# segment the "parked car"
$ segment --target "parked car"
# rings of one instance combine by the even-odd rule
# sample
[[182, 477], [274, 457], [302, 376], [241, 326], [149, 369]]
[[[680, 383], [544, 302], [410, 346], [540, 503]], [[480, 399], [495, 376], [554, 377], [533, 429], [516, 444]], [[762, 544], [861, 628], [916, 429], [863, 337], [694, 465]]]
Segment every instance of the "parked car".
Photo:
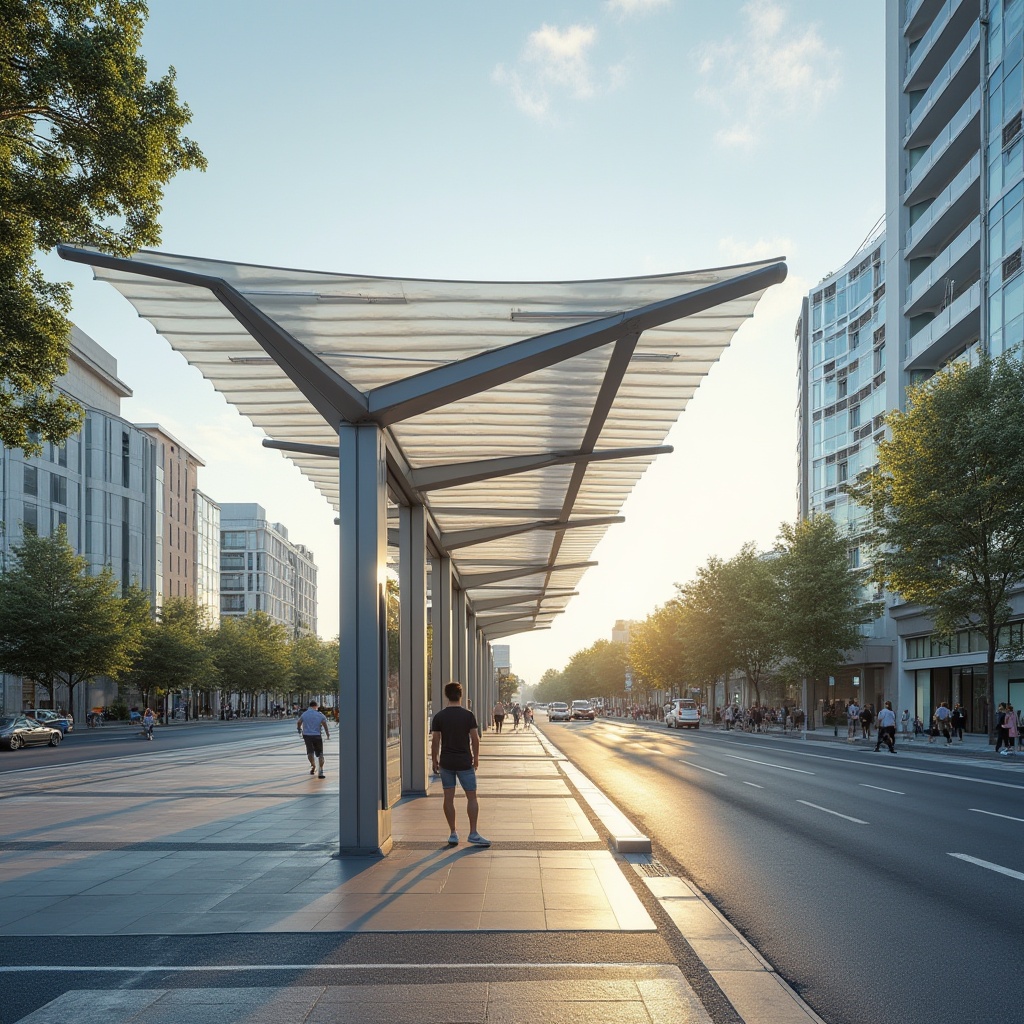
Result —
[[49, 709], [33, 709], [25, 712], [26, 716], [33, 718], [38, 722], [53, 728], [59, 728], [63, 736], [74, 730], [73, 717], [69, 714], [61, 714]]
[[595, 711], [589, 700], [574, 700], [571, 707], [571, 715], [572, 719], [580, 719], [595, 720]]
[[700, 721], [699, 710], [695, 701], [688, 698], [680, 698], [674, 700], [665, 707], [665, 723], [668, 728], [690, 728], [699, 729]]
[[26, 715], [0, 717], [0, 743], [12, 750], [16, 750], [24, 746], [48, 744], [56, 747], [61, 741], [63, 735], [60, 729], [47, 726]]
[[570, 721], [572, 716], [569, 706], [563, 702], [550, 702], [547, 708], [548, 721]]

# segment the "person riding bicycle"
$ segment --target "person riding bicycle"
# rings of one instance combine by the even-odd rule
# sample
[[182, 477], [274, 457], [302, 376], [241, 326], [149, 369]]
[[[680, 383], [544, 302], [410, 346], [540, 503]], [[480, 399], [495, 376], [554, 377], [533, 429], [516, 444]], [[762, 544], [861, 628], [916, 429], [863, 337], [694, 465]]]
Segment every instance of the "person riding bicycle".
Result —
[[155, 714], [148, 706], [144, 712], [142, 719], [143, 729], [147, 739], [152, 740], [155, 722]]

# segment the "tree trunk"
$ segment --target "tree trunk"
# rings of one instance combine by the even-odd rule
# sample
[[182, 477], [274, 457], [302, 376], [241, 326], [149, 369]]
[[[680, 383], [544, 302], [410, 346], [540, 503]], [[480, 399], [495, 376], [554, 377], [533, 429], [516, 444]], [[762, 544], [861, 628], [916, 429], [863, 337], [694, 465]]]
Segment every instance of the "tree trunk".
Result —
[[996, 649], [995, 638], [989, 637], [987, 660], [987, 682], [986, 687], [987, 709], [987, 728], [990, 744], [995, 744], [995, 700], [994, 671], [996, 659]]

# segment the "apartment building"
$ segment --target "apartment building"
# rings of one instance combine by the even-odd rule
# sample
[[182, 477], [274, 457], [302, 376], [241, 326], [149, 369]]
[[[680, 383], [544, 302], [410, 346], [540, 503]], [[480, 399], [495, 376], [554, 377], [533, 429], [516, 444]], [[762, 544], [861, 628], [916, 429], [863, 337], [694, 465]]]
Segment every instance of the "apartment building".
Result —
[[[93, 573], [108, 565], [123, 588], [134, 582], [153, 595], [154, 603], [163, 586], [159, 541], [162, 534], [162, 504], [157, 482], [158, 446], [152, 437], [120, 416], [120, 401], [131, 396], [131, 389], [117, 377], [117, 360], [79, 329], [73, 327], [67, 373], [58, 380], [57, 387], [86, 407], [84, 428], [61, 446], [45, 443], [42, 456], [26, 458], [20, 450], [0, 449], [0, 568], [9, 564], [13, 550], [29, 532], [48, 537], [63, 525], [73, 550], [85, 556]], [[9, 676], [3, 679], [3, 710], [13, 713], [38, 702], [30, 684]], [[103, 704], [103, 684], [97, 682], [92, 695]]]
[[268, 521], [265, 509], [257, 503], [222, 503], [220, 514], [220, 596], [222, 616], [243, 616], [251, 611], [262, 611], [287, 628], [291, 636], [316, 632], [317, 571], [313, 552], [304, 546], [290, 541], [286, 526]]

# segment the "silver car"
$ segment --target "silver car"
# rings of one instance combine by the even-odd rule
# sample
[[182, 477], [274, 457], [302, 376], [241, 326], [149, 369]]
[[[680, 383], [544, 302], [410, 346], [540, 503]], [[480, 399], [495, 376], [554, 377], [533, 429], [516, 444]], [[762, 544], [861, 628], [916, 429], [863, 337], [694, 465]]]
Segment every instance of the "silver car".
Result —
[[665, 712], [665, 723], [668, 728], [690, 728], [699, 729], [700, 721], [699, 710], [695, 701], [688, 698], [676, 699], [666, 706]]
[[548, 721], [570, 721], [572, 716], [569, 706], [563, 702], [553, 702], [548, 705], [547, 711]]

